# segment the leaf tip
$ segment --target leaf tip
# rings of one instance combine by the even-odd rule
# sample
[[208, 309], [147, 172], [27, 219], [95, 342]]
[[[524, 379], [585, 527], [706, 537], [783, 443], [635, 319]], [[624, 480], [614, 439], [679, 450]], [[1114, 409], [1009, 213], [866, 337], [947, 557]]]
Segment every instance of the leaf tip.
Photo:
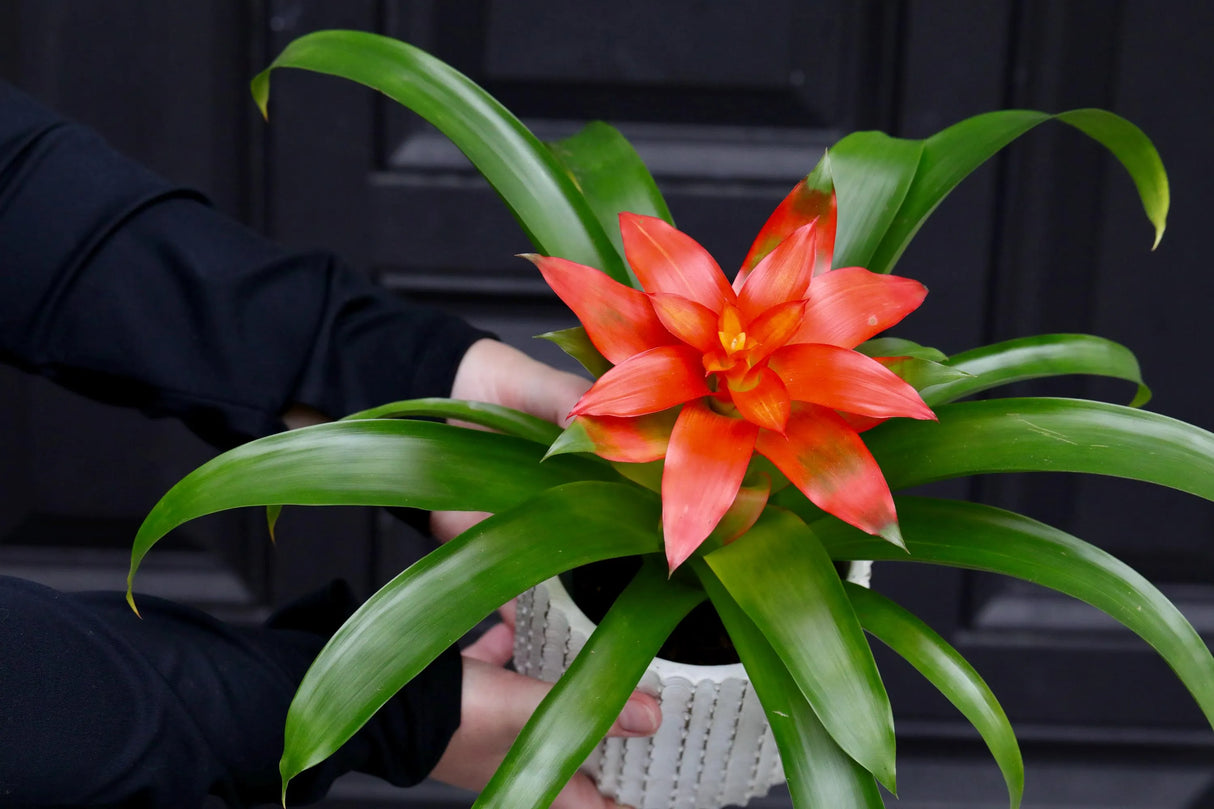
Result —
[[878, 530], [876, 534], [891, 544], [905, 551], [909, 552], [901, 533], [898, 522], [895, 520]]
[[267, 527], [271, 543], [276, 545], [276, 524], [282, 510], [282, 505], [271, 505], [266, 507]]
[[891, 759], [887, 764], [883, 762], [876, 770], [870, 771], [872, 776], [895, 798], [898, 798], [895, 767], [894, 763]]
[[266, 72], [263, 72], [254, 77], [250, 84], [250, 90], [254, 101], [264, 120], [268, 122], [268, 96], [269, 92], [268, 83], [268, 76]]
[[1158, 222], [1155, 227], [1155, 237], [1150, 251], [1155, 251], [1162, 239], [1165, 228], [1164, 222]]
[[129, 583], [125, 598], [128, 604], [138, 618], [142, 619], [142, 616], [137, 607], [134, 599], [133, 592]]

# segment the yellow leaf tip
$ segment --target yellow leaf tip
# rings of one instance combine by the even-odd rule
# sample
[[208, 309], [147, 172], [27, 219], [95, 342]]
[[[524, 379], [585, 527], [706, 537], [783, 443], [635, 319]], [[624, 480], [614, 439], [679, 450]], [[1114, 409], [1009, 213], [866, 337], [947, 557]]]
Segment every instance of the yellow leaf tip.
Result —
[[127, 603], [138, 618], [142, 619], [142, 616], [135, 603], [133, 593], [129, 588], [126, 594]]

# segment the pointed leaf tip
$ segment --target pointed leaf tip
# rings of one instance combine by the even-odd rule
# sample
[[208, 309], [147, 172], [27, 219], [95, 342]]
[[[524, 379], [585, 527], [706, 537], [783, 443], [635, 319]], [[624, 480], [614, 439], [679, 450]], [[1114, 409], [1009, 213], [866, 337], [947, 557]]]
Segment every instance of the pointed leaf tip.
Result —
[[878, 530], [877, 535], [894, 545], [909, 553], [909, 551], [902, 536], [898, 522], [895, 521]]
[[138, 618], [142, 619], [142, 616], [135, 603], [133, 593], [129, 586], [126, 595], [126, 601]]
[[281, 504], [267, 506], [266, 511], [267, 525], [270, 541], [276, 545], [276, 524], [283, 508]]

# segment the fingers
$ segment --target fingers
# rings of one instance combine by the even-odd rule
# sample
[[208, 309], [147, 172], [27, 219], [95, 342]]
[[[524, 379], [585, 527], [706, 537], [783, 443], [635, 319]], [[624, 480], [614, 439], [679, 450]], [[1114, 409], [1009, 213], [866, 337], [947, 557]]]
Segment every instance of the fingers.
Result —
[[551, 809], [619, 809], [619, 804], [604, 796], [598, 791], [594, 783], [586, 774], [578, 772], [561, 791], [551, 805]]
[[626, 702], [619, 716], [606, 734], [613, 737], [638, 737], [651, 735], [657, 731], [661, 721], [661, 711], [657, 698], [642, 692], [634, 692]]
[[464, 656], [495, 665], [500, 666], [508, 662], [513, 656], [513, 645], [514, 635], [512, 627], [503, 623], [491, 627], [463, 651]]
[[444, 511], [440, 512], [432, 512], [430, 516], [430, 526], [431, 534], [441, 542], [446, 542], [490, 516], [488, 512], [465, 512]]
[[[438, 780], [467, 789], [479, 790], [487, 783], [525, 723], [550, 689], [549, 684], [500, 668], [479, 660], [465, 658], [460, 725], [432, 774]], [[655, 733], [661, 716], [656, 700], [648, 694], [635, 693], [628, 701], [611, 731], [615, 736], [643, 736]], [[608, 809], [614, 805], [597, 793], [589, 779], [579, 775], [573, 779], [553, 805], [559, 809], [572, 809], [584, 807]]]
[[516, 599], [512, 599], [503, 605], [498, 610], [503, 622], [511, 628], [512, 632], [516, 625], [517, 602]]
[[566, 427], [568, 413], [591, 383], [583, 377], [553, 368], [504, 343], [486, 339], [474, 343], [464, 355], [455, 375], [452, 390], [452, 398], [494, 403], [517, 409]]
[[537, 362], [538, 369], [535, 374], [533, 386], [523, 386], [523, 398], [519, 409], [563, 427], [568, 426], [570, 412], [590, 385], [589, 381], [577, 375], [557, 370]]

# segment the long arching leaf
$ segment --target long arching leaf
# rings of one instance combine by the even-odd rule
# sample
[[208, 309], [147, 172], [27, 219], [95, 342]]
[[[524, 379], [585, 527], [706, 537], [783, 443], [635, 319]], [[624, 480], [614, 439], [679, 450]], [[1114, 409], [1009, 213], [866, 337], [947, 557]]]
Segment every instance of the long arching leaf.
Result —
[[[922, 145], [921, 154], [907, 148], [897, 153], [886, 150], [891, 139], [858, 132], [841, 139], [829, 152], [830, 166], [839, 200], [839, 239], [835, 266], [845, 266], [860, 258], [871, 271], [889, 273], [922, 223], [961, 180], [1016, 138], [1045, 121], [1056, 119], [1079, 129], [1109, 149], [1130, 174], [1155, 233], [1154, 244], [1158, 244], [1164, 230], [1169, 204], [1169, 188], [1163, 165], [1152, 143], [1138, 127], [1111, 112], [1094, 109], [1078, 109], [1054, 115], [1028, 110], [997, 111], [968, 118], [922, 141], [902, 141]], [[890, 204], [890, 198], [876, 195], [905, 182], [911, 177], [905, 195], [893, 199], [899, 205], [887, 228], [879, 226], [870, 209]], [[872, 221], [860, 228], [857, 218]], [[885, 176], [879, 180], [871, 175], [878, 170]], [[844, 206], [845, 193], [852, 199]]]
[[796, 809], [817, 809], [824, 806], [833, 809], [883, 809], [884, 803], [873, 776], [842, 750], [826, 730], [779, 657], [754, 623], [730, 596], [718, 579], [700, 559], [693, 557], [692, 564], [729, 634], [769, 720], [780, 754], [793, 804]]
[[706, 562], [729, 594], [760, 629], [834, 740], [891, 792], [895, 791], [895, 742], [890, 704], [869, 646], [834, 567], [820, 542], [800, 519], [787, 512], [769, 509], [743, 538], [704, 556]]
[[[936, 409], [939, 422], [914, 422], [904, 419], [892, 420], [864, 434], [892, 489], [900, 489], [933, 481], [977, 474], [1003, 472], [1056, 471], [1108, 475], [1158, 484], [1214, 501], [1214, 434], [1185, 422], [1133, 408], [1084, 400], [1041, 398], [1009, 398], [951, 404]], [[780, 502], [795, 508], [795, 496]], [[787, 489], [779, 496], [791, 497]]]
[[275, 505], [335, 505], [396, 506], [440, 510], [501, 511], [561, 483], [583, 479], [600, 480], [619, 479], [608, 465], [571, 455], [541, 461], [545, 447], [519, 438], [430, 422], [375, 419], [327, 423], [266, 437], [235, 448], [202, 465], [172, 487], [144, 519], [133, 545], [127, 595], [140, 561], [156, 541], [181, 524], [207, 514], [237, 507]]
[[500, 605], [539, 582], [575, 566], [611, 557], [661, 553], [658, 497], [629, 484], [584, 482], [568, 484], [546, 491], [516, 508], [494, 515], [421, 559], [378, 591], [334, 634], [304, 677], [287, 716], [284, 753], [280, 765], [284, 785], [297, 774], [328, 757], [350, 738], [384, 703], [447, 647]]
[[[831, 148], [829, 164], [837, 197], [839, 215], [832, 268], [859, 266], [871, 268], [873, 256], [879, 245], [880, 236], [889, 230], [914, 182], [924, 148], [924, 141], [894, 138], [879, 132], [855, 132]], [[854, 159], [858, 154], [863, 156], [861, 160]]]
[[252, 96], [265, 115], [267, 110], [270, 71], [288, 66], [343, 77], [380, 91], [430, 121], [461, 150], [502, 197], [538, 251], [597, 267], [622, 283], [628, 283], [628, 272], [587, 202], [557, 159], [514, 115], [470, 79], [438, 59], [409, 44], [368, 32], [332, 30], [312, 32], [291, 42], [275, 60], [252, 80]]
[[1012, 726], [991, 690], [968, 662], [947, 642], [918, 618], [887, 598], [866, 588], [845, 582], [846, 590], [862, 626], [916, 668], [969, 719], [988, 745], [1003, 775], [1008, 790], [1011, 809], [1017, 809], [1022, 799], [1024, 786], [1024, 764]]
[[669, 579], [663, 556], [648, 557], [640, 572], [617, 599], [574, 660], [527, 723], [494, 776], [481, 793], [475, 808], [545, 809], [607, 731], [668, 636], [691, 609], [704, 600], [704, 592], [683, 582], [681, 577]]
[[511, 408], [488, 403], [441, 398], [421, 398], [390, 403], [345, 416], [342, 420], [352, 420], [386, 418], [432, 418], [453, 419], [474, 424], [507, 434], [533, 441], [547, 446], [561, 434], [561, 429], [549, 421]]
[[1027, 580], [1075, 597], [1101, 610], [1131, 629], [1159, 652], [1196, 699], [1208, 721], [1214, 726], [1214, 659], [1205, 643], [1176, 607], [1145, 578], [1104, 551], [1066, 533], [1014, 513], [975, 503], [899, 496], [896, 502], [908, 554], [828, 517], [812, 524], [833, 558], [922, 562], [987, 571]]
[[1049, 334], [1011, 340], [985, 346], [955, 355], [947, 363], [948, 367], [967, 374], [920, 390], [925, 402], [933, 407], [1006, 384], [1045, 377], [1076, 374], [1099, 375], [1125, 380], [1138, 386], [1130, 407], [1140, 407], [1148, 402], [1152, 395], [1142, 379], [1138, 362], [1133, 353], [1120, 344], [1096, 336], [1080, 334]]

